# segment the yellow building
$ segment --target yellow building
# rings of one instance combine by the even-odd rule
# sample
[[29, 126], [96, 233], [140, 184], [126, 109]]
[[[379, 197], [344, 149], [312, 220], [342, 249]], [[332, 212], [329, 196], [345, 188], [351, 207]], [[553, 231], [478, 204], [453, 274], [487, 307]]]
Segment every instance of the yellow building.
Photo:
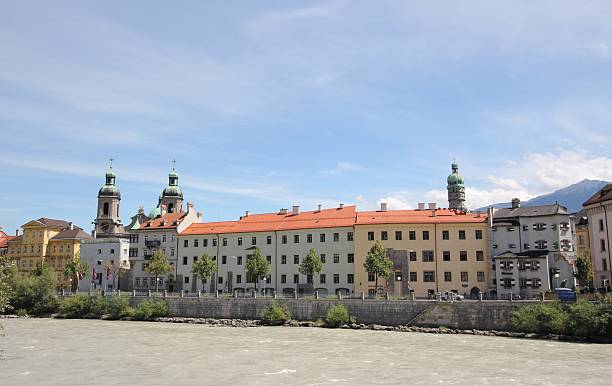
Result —
[[577, 215], [575, 226], [575, 231], [576, 237], [575, 242], [576, 256], [591, 257], [588, 219], [585, 213], [581, 211]]
[[[58, 288], [70, 288], [71, 280], [64, 276], [64, 268], [67, 262], [77, 257], [80, 249], [81, 240], [92, 238], [80, 228], [66, 221], [43, 218], [30, 221], [22, 226], [23, 234], [8, 242], [8, 257], [14, 261], [21, 273], [27, 274], [34, 270], [39, 262], [44, 262], [56, 271]], [[73, 283], [73, 287], [77, 284]]]
[[383, 244], [394, 263], [394, 273], [381, 284], [379, 279], [379, 294], [386, 292], [398, 296], [407, 296], [410, 291], [418, 297], [431, 296], [440, 292], [454, 292], [464, 295], [477, 297], [479, 292], [486, 293], [487, 287], [489, 258], [488, 251], [487, 216], [446, 209], [398, 210], [388, 211], [383, 207], [381, 211], [358, 212], [355, 227], [355, 291], [373, 295], [375, 286], [374, 278], [368, 275], [363, 266], [367, 253], [377, 240]]

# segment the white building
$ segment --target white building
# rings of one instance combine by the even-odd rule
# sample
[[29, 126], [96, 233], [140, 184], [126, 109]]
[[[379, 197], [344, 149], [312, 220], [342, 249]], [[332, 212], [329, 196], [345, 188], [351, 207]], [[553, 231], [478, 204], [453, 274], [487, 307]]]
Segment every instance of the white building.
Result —
[[[340, 206], [336, 208], [304, 212], [300, 212], [299, 206], [294, 206], [291, 211], [282, 208], [278, 213], [258, 214], [246, 214], [237, 221], [217, 222], [193, 224], [179, 234], [179, 261], [176, 276], [182, 280], [182, 289], [192, 292], [200, 290], [207, 292], [251, 293], [256, 285], [245, 272], [246, 261], [252, 255], [255, 248], [259, 248], [262, 254], [267, 257], [270, 267], [269, 277], [263, 282], [258, 283], [259, 292], [271, 293], [273, 288], [276, 293], [288, 295], [296, 291], [303, 292], [306, 288], [306, 276], [298, 273], [298, 267], [311, 248], [315, 249], [323, 261], [324, 270], [313, 278], [313, 286], [321, 296], [338, 293], [349, 294], [354, 293], [354, 255], [353, 226], [356, 218], [355, 206]], [[205, 253], [216, 259], [218, 269], [213, 280], [208, 280], [204, 288], [191, 272], [192, 263]]]
[[128, 271], [130, 267], [129, 258], [129, 240], [125, 238], [114, 238], [106, 237], [93, 239], [83, 240], [80, 251], [81, 259], [85, 261], [89, 264], [89, 274], [85, 275], [88, 279], [82, 280], [79, 285], [79, 291], [100, 290], [108, 291], [125, 290], [131, 288], [127, 281]]
[[[570, 217], [565, 207], [557, 204], [526, 207], [521, 207], [519, 199], [513, 199], [511, 208], [489, 209], [490, 233], [490, 248], [493, 261], [491, 269], [495, 269], [495, 262], [496, 256], [505, 255], [509, 253], [518, 255], [535, 250], [539, 254], [548, 256], [548, 269], [550, 288], [540, 287], [542, 293], [554, 287], [560, 287], [575, 288], [574, 270], [575, 256], [572, 240], [573, 235], [570, 224]], [[496, 289], [498, 293], [508, 293], [508, 288], [501, 290], [495, 272], [491, 272], [491, 286]], [[521, 292], [518, 283], [515, 283], [511, 292], [517, 295]]]
[[610, 247], [610, 242], [612, 238], [611, 232], [612, 226], [612, 184], [608, 184], [583, 204], [583, 206], [587, 213], [590, 244], [590, 250], [593, 266], [595, 273], [594, 282], [595, 286], [604, 286], [609, 287], [612, 279], [612, 257]]

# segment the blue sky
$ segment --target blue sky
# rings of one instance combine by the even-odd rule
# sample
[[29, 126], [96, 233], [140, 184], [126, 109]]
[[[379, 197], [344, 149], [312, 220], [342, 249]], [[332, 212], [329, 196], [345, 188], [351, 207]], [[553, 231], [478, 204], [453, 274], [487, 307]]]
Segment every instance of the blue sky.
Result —
[[386, 200], [392, 208], [409, 208], [430, 200], [445, 206], [445, 179], [455, 157], [467, 182], [468, 205], [473, 208], [517, 196], [526, 199], [587, 178], [612, 179], [612, 2], [522, 1], [413, 2], [371, 1], [91, 2], [4, 2], [0, 16], [0, 114], [1, 156], [0, 223], [9, 233], [30, 219], [44, 216], [70, 220], [90, 231], [96, 208], [96, 196], [110, 157], [115, 158], [124, 224], [141, 204], [149, 211], [166, 183], [172, 159], [176, 159], [184, 194], [208, 220], [237, 219], [244, 211], [267, 212], [299, 203], [303, 209], [347, 203], [369, 210]]

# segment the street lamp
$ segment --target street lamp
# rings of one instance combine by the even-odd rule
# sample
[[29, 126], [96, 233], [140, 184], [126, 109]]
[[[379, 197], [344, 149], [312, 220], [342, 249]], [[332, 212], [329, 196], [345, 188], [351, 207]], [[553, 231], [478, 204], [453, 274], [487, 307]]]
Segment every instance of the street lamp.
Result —
[[264, 284], [263, 293], [264, 298], [266, 295], [266, 287], [267, 277], [264, 277], [263, 280]]
[[557, 282], [557, 281], [560, 276], [560, 274], [559, 273], [555, 273], [554, 275], [555, 281], [555, 289], [556, 289], [558, 285]]

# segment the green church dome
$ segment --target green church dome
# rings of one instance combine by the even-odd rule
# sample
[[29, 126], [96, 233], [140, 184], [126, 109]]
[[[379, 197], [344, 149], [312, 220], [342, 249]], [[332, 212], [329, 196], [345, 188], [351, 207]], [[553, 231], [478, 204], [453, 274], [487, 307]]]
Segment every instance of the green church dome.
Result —
[[161, 209], [159, 205], [152, 210], [151, 211], [148, 216], [150, 220], [158, 217], [161, 216]]
[[100, 188], [98, 196], [108, 196], [119, 197], [120, 199], [120, 192], [115, 185], [105, 185]]
[[454, 163], [452, 165], [452, 173], [448, 176], [447, 180], [447, 184], [450, 185], [462, 185], [464, 184], [464, 180], [462, 175], [458, 173], [458, 164]]
[[167, 186], [163, 191], [162, 196], [165, 197], [178, 197], [182, 198], [183, 197], [182, 190], [177, 186]]

